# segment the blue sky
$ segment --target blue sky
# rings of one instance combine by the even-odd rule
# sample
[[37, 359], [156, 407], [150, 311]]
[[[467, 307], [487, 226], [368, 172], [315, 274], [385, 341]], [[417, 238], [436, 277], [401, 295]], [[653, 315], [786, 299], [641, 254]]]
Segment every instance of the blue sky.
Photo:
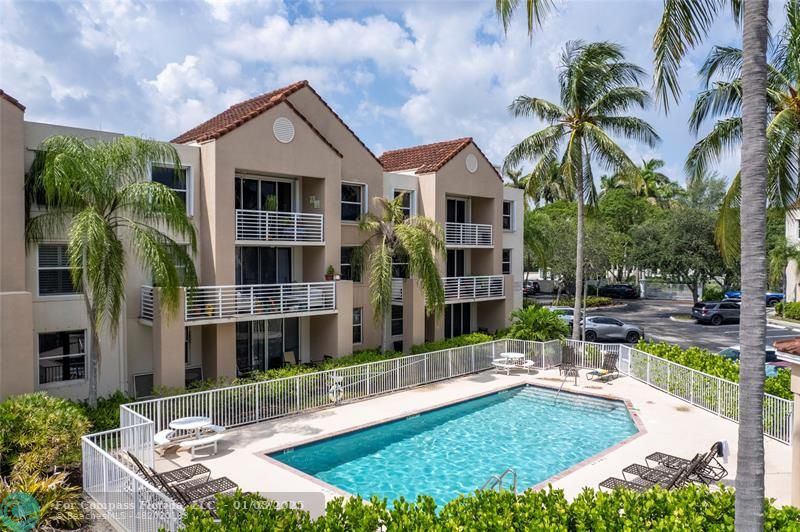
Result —
[[[630, 59], [649, 70], [652, 63], [651, 40], [661, 13], [661, 0], [565, 0], [530, 43], [521, 17], [505, 37], [493, 12], [493, 1], [342, 1], [220, 0], [138, 1], [73, 0], [61, 2], [0, 0], [0, 87], [26, 105], [29, 120], [108, 130], [167, 140], [237, 102], [299, 79], [307, 79], [377, 155], [386, 149], [472, 135], [490, 158], [499, 163], [512, 145], [541, 126], [533, 121], [510, 118], [506, 106], [520, 94], [557, 99], [556, 70], [559, 50], [567, 40], [615, 40], [624, 46]], [[633, 143], [623, 143], [634, 158], [655, 157], [666, 160], [668, 174], [682, 181], [682, 162], [694, 140], [685, 127], [692, 95], [700, 87], [696, 72], [711, 44], [739, 44], [738, 32], [726, 14], [715, 27], [706, 45], [689, 55], [681, 75], [686, 93], [680, 106], [667, 117], [653, 109], [641, 113], [656, 127], [664, 142], [653, 150]], [[719, 168], [726, 177], [737, 168], [737, 156], [729, 157]], [[780, 4], [773, 2], [773, 24], [781, 24]]]

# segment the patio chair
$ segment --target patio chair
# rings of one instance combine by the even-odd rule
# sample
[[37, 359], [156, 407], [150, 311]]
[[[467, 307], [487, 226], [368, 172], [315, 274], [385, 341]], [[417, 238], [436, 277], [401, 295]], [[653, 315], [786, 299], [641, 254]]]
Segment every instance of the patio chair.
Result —
[[609, 380], [612, 376], [615, 378], [619, 376], [619, 371], [617, 367], [618, 355], [616, 352], [604, 352], [602, 367], [589, 372], [586, 374], [587, 380]]
[[[723, 443], [717, 440], [704, 455], [702, 463], [697, 469], [696, 474], [702, 482], [707, 484], [718, 482], [727, 476], [728, 472], [725, 467], [721, 464], [717, 458], [723, 456]], [[645, 459], [648, 465], [652, 462], [673, 470], [679, 469], [689, 463], [687, 459], [660, 452], [649, 454]]]
[[[690, 477], [695, 474], [696, 470], [703, 459], [703, 454], [697, 454], [693, 460], [688, 465], [681, 469], [676, 470], [672, 470], [672, 474], [668, 476], [659, 476], [660, 480], [650, 480], [647, 478], [637, 477], [631, 480], [622, 479], [614, 477], [610, 477], [600, 483], [599, 487], [610, 489], [624, 488], [639, 492], [643, 492], [655, 486], [659, 486], [668, 490], [685, 486], [690, 482]], [[646, 466], [641, 466], [649, 470]]]
[[[196, 464], [158, 474], [154, 469], [141, 463], [136, 456], [127, 451], [128, 455], [144, 477], [154, 486], [181, 504], [187, 505], [214, 496], [215, 494], [233, 490], [239, 487], [225, 476], [215, 479], [210, 479], [210, 472], [204, 465]], [[205, 478], [197, 478], [205, 473]]]
[[577, 359], [577, 354], [574, 347], [569, 345], [563, 346], [562, 357], [562, 361], [559, 365], [559, 374], [567, 376], [571, 374], [578, 376]]

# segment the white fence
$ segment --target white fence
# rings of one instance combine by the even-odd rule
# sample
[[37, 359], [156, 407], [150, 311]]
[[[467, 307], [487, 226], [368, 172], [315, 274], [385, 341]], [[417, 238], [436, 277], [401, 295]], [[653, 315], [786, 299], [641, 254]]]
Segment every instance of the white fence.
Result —
[[[153, 439], [155, 432], [165, 429], [173, 418], [189, 416], [209, 416], [214, 424], [230, 427], [244, 425], [372, 397], [489, 369], [497, 354], [507, 351], [520, 352], [538, 368], [549, 369], [567, 360], [582, 368], [600, 368], [607, 353], [616, 352], [620, 372], [722, 417], [738, 422], [738, 385], [623, 345], [568, 341], [537, 342], [522, 340], [498, 340], [484, 343], [247, 384], [137, 402], [122, 406], [120, 412], [120, 429], [83, 437], [83, 473], [85, 493], [99, 504], [110, 520], [123, 529], [148, 532], [164, 529], [171, 531], [179, 529], [182, 508], [144, 480], [123, 463], [125, 450], [134, 453], [144, 464], [153, 465]], [[790, 445], [793, 402], [765, 394], [764, 408], [765, 420], [764, 435]]]
[[447, 222], [445, 225], [445, 240], [446, 246], [457, 247], [491, 247], [493, 243], [492, 225], [486, 224], [458, 223]]
[[248, 210], [236, 209], [236, 240], [245, 241], [276, 242], [290, 242], [316, 244], [324, 243], [323, 222], [323, 215], [319, 214], [291, 212]]
[[140, 319], [153, 321], [154, 311], [154, 290], [152, 286], [145, 285], [141, 287], [140, 312]]
[[504, 277], [501, 275], [493, 276], [446, 277], [442, 279], [444, 287], [445, 301], [449, 303], [463, 301], [473, 301], [483, 299], [487, 299], [500, 298], [504, 297]]
[[256, 316], [285, 315], [293, 315], [330, 312], [336, 310], [335, 291], [335, 282], [318, 282], [316, 283], [293, 283], [266, 285], [201, 286], [186, 294], [186, 304], [185, 318], [186, 322], [204, 322], [211, 323], [223, 321], [229, 321]]
[[671, 283], [655, 280], [645, 280], [640, 281], [640, 293], [642, 298], [653, 299], [687, 300], [692, 301], [693, 297], [691, 292], [685, 284]]

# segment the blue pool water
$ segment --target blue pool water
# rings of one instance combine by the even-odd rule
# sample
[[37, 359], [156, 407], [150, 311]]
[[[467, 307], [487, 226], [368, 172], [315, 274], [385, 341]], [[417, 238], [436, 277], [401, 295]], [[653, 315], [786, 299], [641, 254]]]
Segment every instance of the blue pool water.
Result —
[[419, 493], [431, 495], [439, 505], [481, 487], [491, 476], [512, 468], [517, 472], [519, 490], [530, 487], [619, 442], [637, 431], [624, 403], [564, 393], [556, 401], [555, 391], [532, 386], [522, 386], [513, 389], [323, 440], [270, 455], [275, 459], [346, 491], [367, 498], [374, 494], [392, 501], [402, 496], [413, 501]]

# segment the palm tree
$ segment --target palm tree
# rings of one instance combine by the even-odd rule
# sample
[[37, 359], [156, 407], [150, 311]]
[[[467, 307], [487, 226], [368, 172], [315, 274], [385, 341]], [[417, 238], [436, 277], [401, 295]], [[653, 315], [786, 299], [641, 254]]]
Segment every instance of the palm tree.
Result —
[[768, 254], [768, 277], [769, 285], [774, 287], [780, 286], [783, 293], [786, 294], [786, 271], [790, 263], [800, 264], [800, 247], [788, 243], [785, 237], [782, 235], [773, 242]]
[[527, 192], [527, 181], [530, 176], [529, 175], [523, 176], [523, 171], [520, 169], [506, 169], [505, 175], [512, 183], [506, 183], [505, 186], [523, 190], [523, 206], [526, 213], [529, 209], [529, 198]]
[[[766, 335], [766, 312], [763, 294], [766, 288], [765, 225], [766, 221], [767, 159], [766, 123], [767, 107], [767, 76], [768, 0], [751, 0], [745, 4], [742, 0], [664, 0], [664, 9], [661, 21], [654, 37], [654, 84], [657, 100], [668, 113], [670, 102], [680, 100], [679, 72], [683, 57], [707, 36], [720, 11], [727, 5], [737, 23], [744, 21], [742, 64], [742, 92], [744, 99], [742, 118], [742, 137], [744, 144], [741, 151], [742, 183], [741, 209], [742, 275], [742, 316], [740, 323], [741, 362], [740, 367], [740, 416], [738, 466], [736, 488], [736, 527], [741, 530], [759, 530], [763, 528], [764, 460], [762, 406], [764, 348]], [[553, 0], [525, 0], [528, 32], [530, 36], [554, 4]], [[496, 0], [496, 9], [506, 31], [520, 0]]]
[[[610, 137], [610, 133], [654, 145], [659, 139], [652, 127], [642, 119], [621, 114], [634, 107], [644, 108], [650, 101], [649, 95], [639, 84], [645, 72], [639, 67], [625, 61], [620, 46], [609, 42], [587, 43], [574, 41], [567, 43], [561, 57], [559, 80], [561, 91], [560, 104], [529, 96], [519, 96], [509, 108], [515, 117], [533, 117], [548, 123], [546, 127], [526, 138], [511, 149], [504, 162], [504, 168], [514, 168], [524, 161], [536, 161], [528, 183], [535, 183], [551, 172], [555, 163], [560, 166], [559, 174], [566, 188], [574, 189], [577, 203], [576, 295], [582, 294], [584, 258], [584, 205], [596, 198], [592, 169], [595, 162], [609, 169], [621, 172], [629, 171], [635, 166], [620, 146]], [[581, 297], [575, 297], [575, 316], [581, 316]], [[575, 327], [573, 333], [575, 339], [580, 339], [580, 327]]]
[[[161, 303], [167, 316], [178, 308], [181, 285], [192, 287], [198, 282], [190, 254], [173, 237], [187, 241], [192, 254], [196, 248], [196, 234], [187, 215], [185, 203], [167, 186], [149, 179], [151, 164], [155, 162], [180, 169], [180, 159], [175, 149], [169, 144], [129, 137], [120, 137], [109, 141], [87, 140], [69, 136], [54, 136], [45, 140], [39, 147], [28, 183], [29, 204], [37, 203], [46, 209], [28, 218], [26, 237], [28, 244], [66, 237], [68, 244], [68, 258], [75, 286], [81, 286], [89, 324], [89, 339], [87, 345], [89, 404], [95, 406], [97, 401], [97, 372], [101, 357], [98, 331], [107, 325], [112, 334], [116, 334], [125, 295], [125, 269], [129, 252], [151, 274], [154, 284], [159, 286]], [[128, 251], [123, 243], [128, 241]]]
[[552, 203], [556, 201], [575, 201], [575, 187], [571, 181], [563, 178], [561, 166], [558, 161], [553, 160], [549, 167], [538, 173], [534, 174], [530, 174], [526, 177], [527, 193], [535, 203]]
[[[444, 290], [436, 258], [437, 253], [443, 253], [445, 249], [443, 231], [439, 224], [427, 217], [417, 216], [406, 218], [402, 208], [403, 194], [392, 200], [381, 197], [375, 197], [374, 202], [381, 212], [380, 216], [370, 213], [363, 216], [359, 222], [359, 229], [371, 235], [360, 248], [359, 255], [365, 257], [369, 275], [369, 286], [375, 321], [386, 329], [386, 322], [391, 313], [392, 293], [393, 261], [395, 257], [402, 256], [406, 258], [408, 265], [408, 275], [419, 280], [422, 291], [426, 301], [426, 311], [438, 313], [444, 309]], [[388, 342], [388, 334], [384, 334], [384, 348]]]
[[666, 207], [671, 206], [684, 191], [678, 183], [671, 180], [659, 170], [665, 166], [664, 160], [654, 159], [642, 160], [641, 165], [624, 174], [616, 176], [615, 184], [620, 188], [629, 188], [638, 196], [648, 199], [651, 203]]

